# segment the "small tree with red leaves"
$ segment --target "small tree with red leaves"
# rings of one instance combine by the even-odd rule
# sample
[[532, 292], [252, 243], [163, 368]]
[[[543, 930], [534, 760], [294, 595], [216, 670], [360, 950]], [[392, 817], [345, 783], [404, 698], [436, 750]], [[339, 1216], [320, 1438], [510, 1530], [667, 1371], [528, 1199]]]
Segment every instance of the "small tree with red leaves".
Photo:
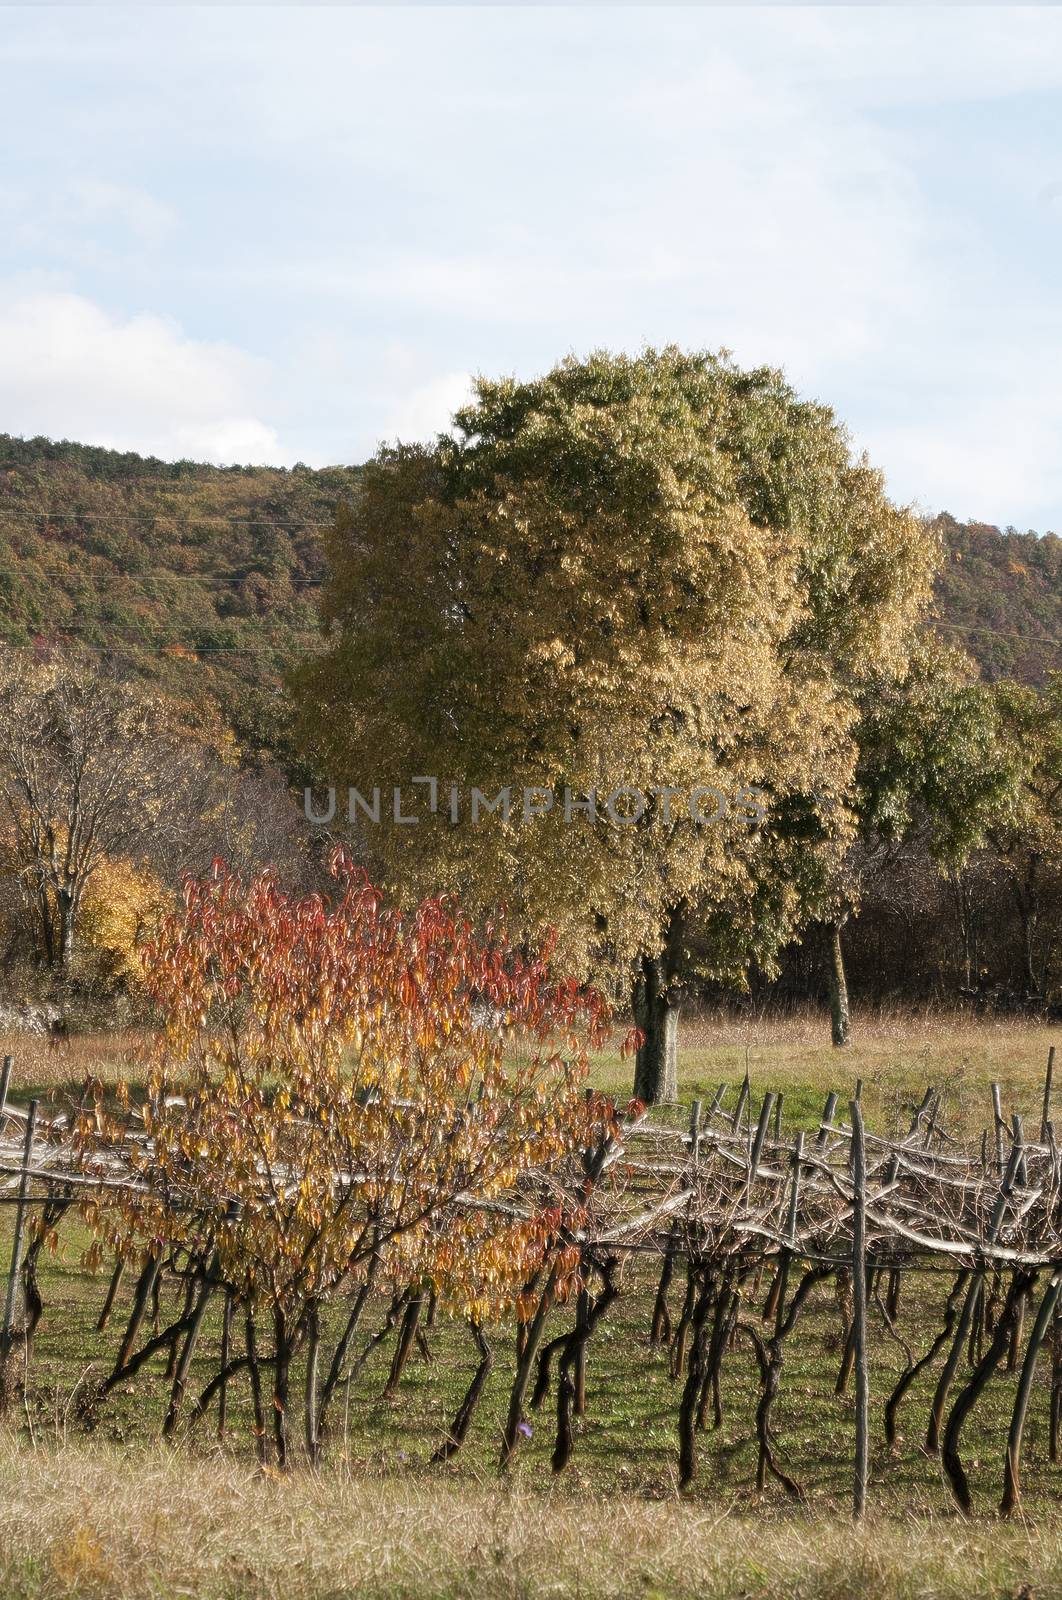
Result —
[[[137, 1180], [85, 1208], [99, 1240], [122, 1256], [177, 1261], [200, 1288], [187, 1302], [168, 1426], [176, 1416], [205, 1299], [220, 1287], [245, 1314], [248, 1348], [229, 1365], [250, 1367], [263, 1453], [260, 1372], [271, 1369], [276, 1457], [287, 1460], [290, 1372], [296, 1351], [307, 1349], [306, 1438], [312, 1456], [362, 1308], [374, 1284], [406, 1297], [425, 1286], [475, 1327], [513, 1308], [546, 1259], [562, 1283], [575, 1281], [579, 1252], [570, 1244], [584, 1193], [581, 1153], [613, 1126], [611, 1108], [584, 1089], [589, 1051], [605, 1039], [606, 1009], [600, 994], [551, 976], [546, 953], [521, 955], [495, 927], [477, 931], [448, 901], [428, 899], [408, 918], [385, 906], [362, 872], [339, 852], [332, 863], [339, 891], [334, 901], [287, 896], [269, 874], [245, 884], [218, 862], [210, 879], [186, 883], [183, 911], [168, 918], [145, 956], [147, 986], [164, 1019], [143, 1108], [114, 1119], [97, 1110], [81, 1124], [88, 1166], [124, 1155]], [[323, 1380], [317, 1379], [323, 1308], [349, 1296], [350, 1307]]]

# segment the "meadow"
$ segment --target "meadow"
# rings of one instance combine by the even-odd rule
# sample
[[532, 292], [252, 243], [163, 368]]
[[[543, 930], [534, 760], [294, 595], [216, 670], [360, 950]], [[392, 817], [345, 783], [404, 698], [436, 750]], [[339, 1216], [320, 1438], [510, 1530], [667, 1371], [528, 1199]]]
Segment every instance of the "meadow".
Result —
[[[999, 1437], [1006, 1427], [1014, 1381], [1001, 1373], [970, 1420], [966, 1437], [977, 1515], [957, 1515], [936, 1462], [920, 1449], [933, 1377], [917, 1382], [902, 1407], [896, 1451], [885, 1449], [880, 1408], [904, 1362], [894, 1334], [877, 1318], [871, 1324], [872, 1443], [869, 1522], [855, 1533], [848, 1518], [853, 1396], [834, 1393], [842, 1346], [833, 1288], [814, 1296], [785, 1363], [775, 1417], [782, 1459], [806, 1495], [798, 1506], [776, 1486], [756, 1495], [755, 1370], [751, 1351], [738, 1345], [725, 1357], [722, 1423], [700, 1435], [698, 1472], [691, 1490], [679, 1493], [675, 1435], [678, 1389], [665, 1352], [649, 1349], [648, 1328], [659, 1263], [636, 1257], [625, 1268], [622, 1292], [592, 1341], [587, 1370], [588, 1407], [566, 1472], [551, 1474], [552, 1402], [545, 1402], [504, 1479], [497, 1472], [499, 1432], [515, 1357], [509, 1333], [488, 1331], [495, 1363], [464, 1449], [445, 1465], [432, 1465], [476, 1364], [467, 1330], [439, 1315], [392, 1394], [384, 1396], [393, 1347], [384, 1340], [341, 1397], [321, 1468], [298, 1463], [283, 1481], [254, 1465], [246, 1387], [231, 1384], [223, 1442], [214, 1408], [170, 1447], [158, 1443], [169, 1387], [164, 1354], [90, 1414], [82, 1400], [112, 1364], [132, 1288], [123, 1286], [108, 1330], [96, 1330], [109, 1273], [90, 1273], [81, 1261], [88, 1235], [68, 1217], [41, 1275], [44, 1304], [25, 1401], [6, 1421], [0, 1463], [5, 1528], [0, 1583], [3, 1595], [422, 1595], [1062, 1595], [1062, 1519], [1056, 1510], [1061, 1467], [1047, 1461], [1047, 1375], [1039, 1378], [1025, 1438], [1023, 1520], [999, 1522]], [[857, 1042], [845, 1053], [829, 1050], [824, 1019], [810, 1012], [784, 1021], [703, 1017], [686, 1025], [682, 1057], [682, 1098], [710, 1098], [719, 1082], [750, 1074], [754, 1095], [781, 1090], [784, 1127], [815, 1127], [830, 1088], [846, 1097], [861, 1078], [868, 1124], [885, 1129], [907, 1119], [930, 1081], [943, 1091], [944, 1125], [970, 1134], [986, 1123], [994, 1080], [1008, 1109], [1038, 1117], [1050, 1030], [1022, 1023], [884, 1014], [857, 1019]], [[136, 1070], [136, 1037], [76, 1038], [65, 1055], [14, 1039], [13, 1099], [60, 1097], [89, 1071], [112, 1083]], [[932, 1327], [949, 1280], [912, 1274], [905, 1327]], [[193, 1364], [190, 1391], [197, 1394], [217, 1368], [221, 1315], [211, 1310]], [[623, 1099], [631, 1067], [606, 1054], [594, 1060], [594, 1081]]]

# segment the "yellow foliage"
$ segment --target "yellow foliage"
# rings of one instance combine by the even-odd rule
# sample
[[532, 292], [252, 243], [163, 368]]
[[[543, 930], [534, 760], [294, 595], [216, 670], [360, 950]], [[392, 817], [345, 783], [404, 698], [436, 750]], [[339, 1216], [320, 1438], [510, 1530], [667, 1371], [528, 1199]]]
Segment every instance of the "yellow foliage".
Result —
[[138, 986], [144, 981], [138, 947], [157, 928], [160, 918], [174, 907], [173, 896], [149, 870], [135, 866], [127, 860], [105, 860], [91, 877], [85, 891], [79, 933], [84, 948], [109, 956], [114, 972], [132, 986]]

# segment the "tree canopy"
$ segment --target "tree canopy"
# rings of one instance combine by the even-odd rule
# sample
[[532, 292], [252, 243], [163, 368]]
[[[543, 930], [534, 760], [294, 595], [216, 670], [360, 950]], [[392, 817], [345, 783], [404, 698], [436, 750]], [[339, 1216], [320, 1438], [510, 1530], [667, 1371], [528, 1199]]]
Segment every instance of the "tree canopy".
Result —
[[[303, 742], [323, 783], [411, 797], [413, 777], [436, 778], [435, 807], [410, 826], [386, 810], [364, 840], [407, 895], [450, 886], [481, 912], [502, 902], [524, 935], [554, 927], [564, 959], [587, 974], [605, 967], [632, 980], [635, 1012], [646, 1035], [636, 1082], [647, 1099], [674, 1094], [674, 1024], [694, 928], [703, 971], [738, 982], [753, 960], [767, 966], [823, 893], [852, 826], [843, 802], [855, 770], [854, 724], [859, 687], [872, 672], [903, 671], [911, 637], [926, 605], [938, 549], [932, 529], [886, 499], [880, 474], [854, 455], [830, 409], [799, 398], [777, 371], [742, 371], [725, 356], [668, 349], [631, 358], [606, 354], [568, 360], [534, 383], [480, 380], [474, 401], [435, 446], [386, 449], [365, 469], [357, 502], [341, 512], [328, 545], [327, 648], [297, 676]], [[510, 803], [472, 821], [473, 790], [493, 800], [510, 789]]]

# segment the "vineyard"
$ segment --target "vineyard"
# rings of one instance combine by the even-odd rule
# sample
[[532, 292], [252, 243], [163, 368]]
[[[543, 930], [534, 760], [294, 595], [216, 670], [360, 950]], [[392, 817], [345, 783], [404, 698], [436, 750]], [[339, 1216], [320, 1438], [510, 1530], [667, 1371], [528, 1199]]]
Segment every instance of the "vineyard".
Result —
[[[323, 1285], [318, 1260], [296, 1296], [276, 1272], [256, 1285], [249, 1235], [234, 1249], [241, 1213], [278, 1205], [305, 1147], [289, 1138], [286, 1161], [254, 1162], [254, 1181], [204, 1188], [187, 1158], [171, 1168], [158, 1158], [165, 1128], [191, 1129], [192, 1100], [170, 1106], [168, 1124], [133, 1108], [104, 1114], [90, 1085], [80, 1109], [51, 1116], [11, 1103], [4, 1072], [0, 1172], [16, 1221], [3, 1327], [7, 1401], [31, 1381], [34, 1335], [48, 1311], [41, 1292], [41, 1258], [67, 1217], [87, 1219], [116, 1250], [96, 1326], [117, 1326], [112, 1369], [78, 1395], [80, 1421], [90, 1426], [109, 1397], [161, 1362], [169, 1388], [162, 1432], [212, 1423], [222, 1437], [235, 1385], [246, 1383], [259, 1459], [288, 1465], [296, 1459], [288, 1421], [301, 1408], [304, 1457], [316, 1462], [327, 1449], [334, 1405], [378, 1350], [391, 1355], [383, 1395], [400, 1398], [404, 1375], [446, 1307], [465, 1323], [474, 1365], [470, 1383], [432, 1459], [450, 1462], [473, 1429], [503, 1326], [514, 1327], [499, 1463], [506, 1470], [546, 1407], [552, 1414], [552, 1472], [569, 1467], [589, 1402], [596, 1345], [628, 1295], [635, 1298], [644, 1363], [663, 1358], [674, 1387], [675, 1460], [680, 1485], [695, 1484], [700, 1437], [720, 1423], [738, 1372], [755, 1383], [756, 1486], [804, 1498], [775, 1419], [787, 1368], [813, 1333], [803, 1315], [816, 1295], [832, 1308], [837, 1394], [854, 1389], [849, 1478], [855, 1514], [865, 1511], [873, 1418], [882, 1417], [887, 1451], [916, 1447], [939, 1461], [958, 1506], [973, 1503], [964, 1429], [997, 1371], [1014, 1374], [993, 1450], [1001, 1511], [1020, 1507], [1023, 1432], [1031, 1407], [1047, 1404], [1049, 1460], [1057, 1460], [1062, 1396], [1060, 1166], [1051, 1113], [1053, 1059], [1048, 1066], [1040, 1125], [1028, 1135], [1019, 1116], [1006, 1119], [995, 1087], [989, 1128], [973, 1143], [950, 1136], [932, 1088], [897, 1137], [867, 1132], [858, 1091], [845, 1108], [830, 1094], [816, 1130], [783, 1138], [783, 1103], [769, 1092], [755, 1105], [748, 1080], [693, 1106], [687, 1127], [635, 1105], [621, 1116], [604, 1097], [581, 1091], [567, 1102], [573, 1137], [483, 1190], [473, 1180], [466, 1153], [488, 1139], [506, 1146], [490, 1091], [467, 1094], [460, 1113], [414, 1140], [402, 1107], [390, 1110], [422, 1168], [434, 1160], [429, 1240], [390, 1255], [382, 1240], [404, 1237], [401, 1206], [374, 1204], [374, 1245]], [[902, 1353], [902, 1369], [879, 1375], [868, 1363], [869, 1332], [876, 1326]], [[349, 1166], [330, 1170], [330, 1194], [363, 1194], [370, 1173]], [[925, 1275], [942, 1281], [938, 1322], [926, 1322]], [[200, 1349], [211, 1303], [222, 1308], [214, 1352]], [[322, 1121], [324, 1106], [300, 1103], [295, 1121], [303, 1131]], [[195, 1353], [214, 1368], [196, 1394], [188, 1383]], [[371, 1141], [379, 1159], [397, 1170], [376, 1123]], [[460, 1179], [437, 1155], [460, 1143]], [[297, 1356], [304, 1381], [298, 1402], [288, 1382]], [[273, 1121], [285, 1123], [277, 1089], [267, 1103]], [[363, 1096], [362, 1115], [372, 1120], [380, 1102]], [[499, 1265], [494, 1241], [501, 1236], [510, 1262]], [[915, 1405], [930, 1379], [931, 1403]]]

